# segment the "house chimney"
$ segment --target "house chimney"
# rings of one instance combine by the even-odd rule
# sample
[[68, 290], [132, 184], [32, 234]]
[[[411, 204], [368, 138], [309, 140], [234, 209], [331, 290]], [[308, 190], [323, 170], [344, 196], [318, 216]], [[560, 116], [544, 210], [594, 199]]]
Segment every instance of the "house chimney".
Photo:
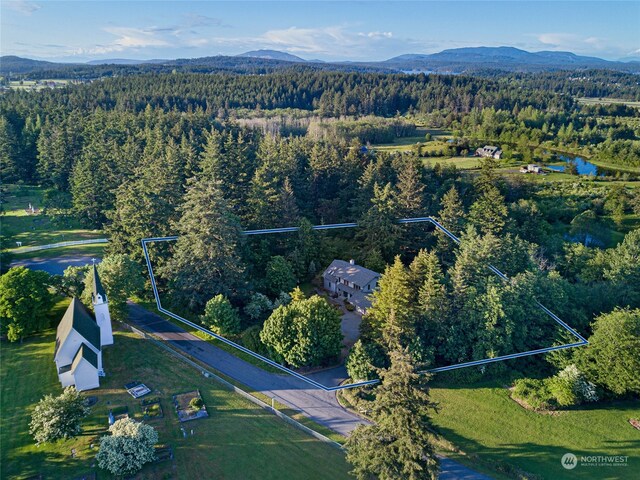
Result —
[[355, 265], [355, 263], [354, 259], [350, 259], [350, 262], [349, 260], [350, 265]]

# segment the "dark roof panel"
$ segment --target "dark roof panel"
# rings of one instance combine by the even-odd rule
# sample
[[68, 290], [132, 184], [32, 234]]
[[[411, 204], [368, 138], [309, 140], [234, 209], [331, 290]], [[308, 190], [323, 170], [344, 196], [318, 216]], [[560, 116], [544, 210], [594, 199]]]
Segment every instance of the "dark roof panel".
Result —
[[75, 297], [71, 301], [71, 302], [57, 328], [55, 355], [59, 348], [70, 334], [72, 330], [75, 330], [81, 335], [92, 345], [97, 349], [100, 349], [100, 328], [82, 303]]
[[98, 361], [96, 352], [86, 345], [87, 344], [82, 343], [75, 355], [73, 361], [71, 365], [71, 370], [75, 370], [81, 359], [85, 359], [86, 360], [97, 369], [98, 367]]
[[93, 292], [94, 296], [98, 294], [101, 295], [103, 300], [106, 300], [106, 293], [101, 283], [99, 275], [97, 271], [97, 268], [95, 264], [93, 266]]

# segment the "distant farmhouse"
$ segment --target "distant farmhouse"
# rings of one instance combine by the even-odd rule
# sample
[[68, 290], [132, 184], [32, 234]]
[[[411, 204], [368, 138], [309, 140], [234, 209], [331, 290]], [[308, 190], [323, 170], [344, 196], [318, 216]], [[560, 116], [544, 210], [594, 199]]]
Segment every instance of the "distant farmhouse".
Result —
[[485, 146], [476, 150], [476, 156], [483, 157], [491, 157], [495, 159], [500, 159], [502, 155], [502, 151], [499, 147], [495, 146], [485, 145]]
[[113, 344], [113, 337], [107, 297], [98, 275], [97, 269], [94, 264], [92, 273], [94, 282], [92, 301], [96, 317], [95, 319], [82, 303], [74, 296], [57, 328], [54, 357], [60, 382], [64, 388], [73, 385], [80, 391], [94, 389], [100, 386], [99, 377], [105, 375], [102, 363], [102, 347]]
[[354, 260], [347, 261], [335, 259], [329, 266], [322, 275], [323, 279], [324, 288], [329, 291], [353, 304], [359, 314], [365, 314], [367, 309], [371, 307], [371, 303], [368, 297], [376, 288], [381, 274], [355, 264]]
[[542, 168], [539, 166], [535, 164], [528, 164], [526, 167], [524, 166], [521, 167], [520, 170], [521, 173], [527, 173], [542, 174], [543, 172]]

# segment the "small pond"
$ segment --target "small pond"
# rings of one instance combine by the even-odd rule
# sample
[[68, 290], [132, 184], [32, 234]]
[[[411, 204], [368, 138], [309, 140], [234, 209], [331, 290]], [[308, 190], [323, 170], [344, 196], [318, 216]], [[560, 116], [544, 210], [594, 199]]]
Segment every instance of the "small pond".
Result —
[[[625, 173], [618, 170], [601, 167], [594, 164], [578, 156], [573, 156], [558, 154], [557, 158], [562, 161], [566, 162], [575, 161], [579, 175], [609, 176], [614, 176], [618, 173]], [[547, 168], [557, 172], [564, 172], [566, 168], [565, 166], [553, 165], [548, 165]]]

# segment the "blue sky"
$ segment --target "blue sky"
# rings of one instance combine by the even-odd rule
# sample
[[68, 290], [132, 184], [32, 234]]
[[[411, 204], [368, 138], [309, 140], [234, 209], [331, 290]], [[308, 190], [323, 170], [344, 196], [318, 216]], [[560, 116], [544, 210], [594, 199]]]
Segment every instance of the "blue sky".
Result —
[[640, 56], [640, 2], [584, 1], [551, 2], [537, 1], [483, 1], [335, 2], [303, 1], [276, 2], [142, 1], [110, 1], [2, 0], [0, 8], [0, 50], [2, 54], [63, 61], [81, 61], [110, 58], [189, 58], [214, 55], [232, 55], [259, 48], [282, 50], [309, 59], [336, 60], [383, 60], [402, 53], [432, 53], [448, 48], [485, 45], [490, 46], [508, 45], [532, 51], [545, 50], [563, 50], [610, 59]]

